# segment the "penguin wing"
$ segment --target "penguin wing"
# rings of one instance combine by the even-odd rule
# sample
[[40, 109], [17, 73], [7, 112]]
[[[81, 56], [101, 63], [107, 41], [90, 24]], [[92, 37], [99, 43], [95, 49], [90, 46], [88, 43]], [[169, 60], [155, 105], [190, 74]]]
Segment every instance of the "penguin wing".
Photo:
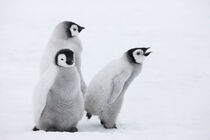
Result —
[[84, 80], [81, 70], [81, 53], [77, 53], [75, 58], [76, 62], [75, 62], [78, 72], [80, 76], [81, 88], [83, 95], [84, 96], [86, 92], [87, 88], [87, 85]]
[[38, 124], [41, 114], [46, 104], [47, 96], [49, 92], [49, 91], [53, 84], [56, 77], [56, 72], [57, 72], [55, 67], [49, 67], [44, 73], [41, 77], [39, 82], [36, 87], [34, 92], [33, 103], [34, 115], [35, 123]]
[[110, 104], [114, 103], [117, 98], [119, 97], [123, 90], [125, 83], [129, 77], [129, 73], [128, 72], [122, 71], [121, 73], [115, 76], [112, 80], [112, 88], [111, 95], [109, 100], [109, 104]]

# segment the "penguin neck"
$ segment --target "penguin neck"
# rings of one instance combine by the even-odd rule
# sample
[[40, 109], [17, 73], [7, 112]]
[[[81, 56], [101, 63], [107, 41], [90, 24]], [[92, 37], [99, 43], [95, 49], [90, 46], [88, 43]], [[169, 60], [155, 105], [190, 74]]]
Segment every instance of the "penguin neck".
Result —
[[133, 62], [128, 56], [127, 53], [124, 53], [122, 57], [122, 59], [124, 59], [127, 63], [129, 65], [134, 68], [137, 68], [138, 69], [142, 67], [143, 63], [137, 63]]
[[65, 68], [59, 67], [57, 65], [57, 74], [55, 79], [56, 79], [54, 83], [59, 89], [62, 89], [62, 92], [58, 93], [60, 95], [66, 99], [67, 100], [71, 100], [78, 96], [78, 90], [80, 90], [80, 79], [78, 78], [79, 76], [77, 73], [76, 67], [69, 68]]
[[[65, 68], [61, 67], [57, 67], [57, 76], [55, 76], [59, 79], [62, 79], [62, 83], [63, 82], [68, 85], [72, 82], [78, 83], [78, 81], [79, 81], [77, 77], [78, 77], [78, 73], [76, 67], [74, 66], [75, 67]], [[73, 90], [75, 87], [72, 88], [72, 89]]]
[[138, 64], [133, 62], [127, 55], [126, 52], [122, 57], [123, 61], [130, 67], [131, 67], [132, 71], [132, 78], [134, 75], [134, 77], [138, 75], [141, 71], [143, 63]]
[[74, 67], [68, 68], [57, 66], [57, 71], [59, 75], [65, 75], [73, 72], [74, 71]]

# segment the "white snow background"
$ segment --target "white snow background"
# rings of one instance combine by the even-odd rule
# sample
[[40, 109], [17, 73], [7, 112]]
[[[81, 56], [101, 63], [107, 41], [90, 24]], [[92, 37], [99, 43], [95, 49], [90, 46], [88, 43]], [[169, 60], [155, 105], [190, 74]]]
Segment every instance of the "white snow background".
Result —
[[[0, 0], [0, 140], [20, 139], [21, 140], [36, 139], [51, 140], [58, 139], [63, 140], [99, 139], [101, 140], [110, 139], [163, 140], [210, 140], [210, 0], [204, 0], [106, 0], [102, 1], [96, 0], [81, 1], [77, 0]], [[82, 64], [82, 69], [85, 79], [88, 83], [97, 71], [110, 61], [121, 56], [124, 52], [133, 47], [150, 47], [153, 52], [145, 61], [142, 72], [134, 81], [126, 92], [122, 109], [117, 122], [118, 129], [114, 130], [106, 130], [99, 123], [97, 116], [88, 121], [85, 117], [78, 124], [79, 132], [75, 133], [59, 132], [43, 132], [45, 131], [34, 132], [31, 130], [34, 126], [32, 113], [32, 99], [33, 91], [39, 77], [39, 66], [41, 57], [52, 31], [56, 25], [63, 20], [71, 20], [87, 28], [81, 32], [80, 37], [83, 43]]]

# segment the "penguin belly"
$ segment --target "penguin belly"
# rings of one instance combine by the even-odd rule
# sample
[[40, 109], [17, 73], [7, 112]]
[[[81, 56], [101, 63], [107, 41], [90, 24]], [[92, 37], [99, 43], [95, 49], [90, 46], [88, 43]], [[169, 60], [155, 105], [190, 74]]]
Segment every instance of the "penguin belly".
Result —
[[78, 121], [82, 118], [84, 109], [84, 103], [82, 94], [80, 90], [79, 81], [79, 79], [74, 75], [68, 73], [68, 75], [73, 75], [71, 76], [66, 76], [67, 73], [63, 72], [63, 74], [58, 74], [58, 75], [54, 84], [51, 89], [50, 89], [47, 97], [47, 101], [44, 109], [40, 117], [39, 125], [38, 127], [43, 130], [56, 131], [67, 131], [73, 127], [76, 127]]

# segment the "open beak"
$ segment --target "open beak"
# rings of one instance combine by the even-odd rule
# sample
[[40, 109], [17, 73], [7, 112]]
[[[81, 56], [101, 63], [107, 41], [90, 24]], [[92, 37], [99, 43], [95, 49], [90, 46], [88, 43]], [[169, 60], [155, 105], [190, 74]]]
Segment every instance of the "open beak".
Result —
[[144, 56], [149, 56], [150, 53], [152, 53], [152, 51], [148, 52], [146, 51], [151, 48], [149, 47], [147, 48], [145, 48], [144, 52]]

